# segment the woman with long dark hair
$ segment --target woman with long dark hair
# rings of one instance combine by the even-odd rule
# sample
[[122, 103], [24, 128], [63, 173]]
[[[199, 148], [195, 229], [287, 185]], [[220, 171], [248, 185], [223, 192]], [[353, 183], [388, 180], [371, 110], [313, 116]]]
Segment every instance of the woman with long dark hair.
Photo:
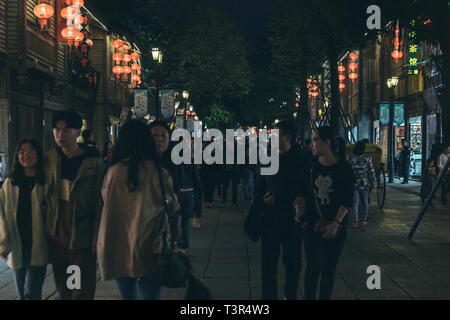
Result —
[[46, 266], [49, 261], [48, 244], [44, 226], [43, 209], [44, 189], [43, 158], [41, 149], [37, 141], [33, 139], [23, 139], [19, 143], [14, 160], [14, 164], [10, 175], [6, 180], [0, 191], [0, 255], [6, 260], [9, 267], [14, 271], [14, 275], [18, 298], [22, 300], [40, 300], [46, 273]]
[[[102, 190], [102, 195], [104, 203], [99, 230], [97, 246], [98, 262], [103, 280], [115, 279], [121, 298], [127, 300], [135, 300], [139, 298], [146, 300], [153, 299], [160, 299], [161, 287], [156, 273], [157, 257], [161, 251], [163, 242], [163, 235], [168, 227], [168, 217], [174, 214], [179, 208], [171, 179], [166, 170], [160, 166], [156, 160], [156, 152], [154, 142], [146, 124], [138, 120], [130, 120], [124, 124], [120, 131], [117, 143], [113, 153], [112, 163], [105, 177]], [[169, 213], [165, 210], [163, 190], [165, 189]], [[164, 188], [161, 188], [159, 173], [161, 173]]]

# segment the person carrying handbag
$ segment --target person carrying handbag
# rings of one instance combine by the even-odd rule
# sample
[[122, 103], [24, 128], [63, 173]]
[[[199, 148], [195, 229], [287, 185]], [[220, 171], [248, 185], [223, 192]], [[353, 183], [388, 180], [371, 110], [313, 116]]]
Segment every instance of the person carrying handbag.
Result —
[[[154, 142], [145, 123], [138, 120], [130, 120], [121, 128], [116, 147], [113, 154], [112, 164], [105, 177], [102, 192], [104, 204], [100, 223], [97, 246], [98, 262], [103, 280], [115, 279], [121, 298], [125, 300], [149, 299], [160, 300], [162, 284], [157, 271], [159, 258], [165, 239], [164, 234], [168, 229], [168, 216], [173, 216], [180, 208], [173, 186], [172, 180], [164, 168], [160, 168], [161, 179], [159, 173]], [[161, 189], [161, 182], [165, 190]]]
[[337, 266], [347, 236], [347, 214], [353, 203], [353, 192], [355, 181], [351, 166], [336, 155], [336, 144], [333, 132], [330, 127], [320, 127], [312, 134], [312, 152], [316, 158], [313, 162], [309, 174], [307, 187], [303, 191], [303, 197], [299, 199], [297, 205], [302, 201], [306, 201], [306, 209], [297, 210], [296, 221], [307, 220], [304, 235], [304, 242], [306, 257], [306, 264], [304, 292], [306, 301], [316, 299], [316, 293], [320, 277], [320, 287], [319, 300], [329, 300], [332, 294]]

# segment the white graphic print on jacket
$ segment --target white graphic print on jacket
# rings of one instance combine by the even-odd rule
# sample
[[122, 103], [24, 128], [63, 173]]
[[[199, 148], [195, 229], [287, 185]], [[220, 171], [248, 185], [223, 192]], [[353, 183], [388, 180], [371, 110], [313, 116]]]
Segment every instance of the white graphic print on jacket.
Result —
[[332, 178], [329, 176], [325, 176], [319, 175], [316, 179], [314, 185], [318, 188], [317, 192], [315, 188], [314, 190], [315, 196], [321, 200], [321, 205], [329, 205], [330, 203], [330, 199], [329, 195], [333, 192], [333, 189], [331, 189], [333, 182]]

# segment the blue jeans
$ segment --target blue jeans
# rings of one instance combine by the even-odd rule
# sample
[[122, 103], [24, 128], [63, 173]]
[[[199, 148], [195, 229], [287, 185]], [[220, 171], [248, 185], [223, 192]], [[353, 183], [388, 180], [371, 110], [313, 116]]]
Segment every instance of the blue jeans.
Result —
[[246, 200], [251, 199], [253, 198], [254, 192], [254, 176], [252, 171], [250, 169], [248, 172], [249, 176], [247, 180], [245, 182], [244, 180], [243, 187], [242, 185], [244, 195]]
[[362, 190], [364, 191], [359, 190], [355, 190], [354, 192], [353, 207], [354, 221], [358, 221], [358, 215], [359, 203], [361, 199], [361, 201], [363, 208], [364, 216], [363, 220], [366, 221], [368, 217], [369, 203], [369, 190]]
[[195, 195], [194, 191], [188, 191], [186, 192], [181, 192], [180, 203], [181, 209], [179, 213], [181, 216], [181, 241], [180, 248], [185, 249], [190, 248], [190, 240], [189, 242], [190, 234], [190, 226], [189, 221], [192, 216], [195, 204]]
[[42, 292], [42, 288], [45, 280], [46, 272], [46, 266], [27, 266], [19, 269], [14, 270], [14, 276], [18, 298], [21, 300], [41, 300]]
[[115, 280], [122, 300], [159, 300], [161, 296], [161, 292], [162, 288], [159, 281], [155, 275], [141, 278], [133, 278], [127, 277], [116, 279]]

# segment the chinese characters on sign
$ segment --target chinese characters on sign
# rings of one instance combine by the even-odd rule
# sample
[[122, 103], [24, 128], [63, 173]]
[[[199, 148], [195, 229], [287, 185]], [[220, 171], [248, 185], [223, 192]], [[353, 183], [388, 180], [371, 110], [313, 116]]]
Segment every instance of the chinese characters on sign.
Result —
[[135, 89], [134, 94], [134, 107], [135, 113], [138, 118], [143, 118], [148, 112], [148, 92], [146, 89], [142, 90]]
[[161, 114], [163, 118], [167, 119], [171, 118], [174, 114], [175, 110], [175, 106], [174, 95], [175, 91], [173, 90], [161, 90], [161, 106]]
[[387, 125], [389, 122], [389, 103], [380, 103], [380, 124], [383, 125]]
[[408, 35], [409, 37], [409, 47], [408, 45], [409, 56], [408, 63], [409, 67], [408, 71], [408, 75], [417, 75], [419, 74], [419, 70], [417, 68], [419, 60], [418, 59], [418, 46], [416, 42], [416, 33], [415, 29], [416, 25], [416, 20], [412, 19], [410, 23], [410, 28], [411, 30]]

